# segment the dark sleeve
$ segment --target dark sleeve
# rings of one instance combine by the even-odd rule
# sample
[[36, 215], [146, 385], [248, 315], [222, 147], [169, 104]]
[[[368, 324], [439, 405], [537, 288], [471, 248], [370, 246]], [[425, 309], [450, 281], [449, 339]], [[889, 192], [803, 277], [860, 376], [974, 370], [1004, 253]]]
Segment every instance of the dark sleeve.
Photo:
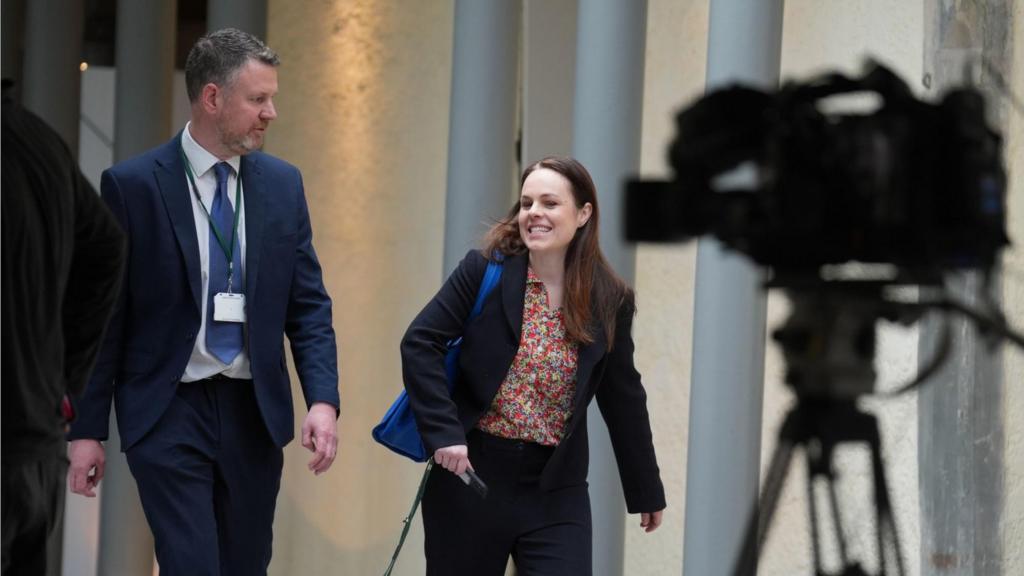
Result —
[[[101, 304], [110, 306], [110, 320], [102, 339], [97, 332], [95, 342], [102, 342], [88, 383], [75, 402], [76, 418], [72, 423], [67, 438], [71, 440], [87, 438], [106, 441], [109, 433], [109, 415], [117, 376], [119, 371], [124, 327], [124, 310], [128, 292], [126, 267], [122, 265], [131, 249], [131, 239], [125, 203], [119, 182], [113, 172], [107, 170], [101, 175], [101, 198], [116, 224], [123, 232], [120, 236], [120, 254], [117, 278], [112, 289], [105, 292], [105, 297], [113, 300], [110, 304]], [[77, 274], [89, 276], [95, 275], [86, 268], [87, 264], [83, 259], [81, 272], [72, 272], [72, 278]], [[108, 232], [99, 232], [98, 237], [103, 239]], [[91, 211], [100, 212], [100, 208], [87, 207]], [[66, 315], [64, 323], [69, 323]]]
[[462, 334], [464, 326], [473, 306], [487, 266], [487, 261], [477, 250], [468, 253], [436, 294], [416, 317], [406, 331], [400, 346], [404, 384], [427, 452], [431, 454], [439, 448], [466, 443], [465, 433], [459, 419], [456, 406], [449, 394], [444, 363], [447, 350], [447, 343]]
[[622, 483], [628, 513], [654, 512], [665, 508], [665, 495], [655, 454], [649, 417], [646, 404], [646, 394], [633, 361], [634, 345], [631, 334], [632, 321], [635, 311], [634, 303], [630, 299], [620, 308], [616, 325], [614, 348], [609, 354], [608, 363], [596, 395], [599, 407], [608, 428]]
[[310, 219], [300, 174], [296, 170], [299, 196], [297, 219], [297, 237], [295, 261], [285, 324], [285, 331], [291, 347], [293, 359], [303, 392], [307, 408], [318, 401], [329, 404], [340, 410], [340, 399], [338, 388], [337, 346], [332, 321], [332, 303], [323, 283], [322, 270], [312, 243], [312, 233]]
[[75, 168], [76, 184], [73, 192], [74, 212], [74, 243], [69, 277], [63, 303], [63, 329], [65, 340], [65, 377], [69, 391], [77, 395], [84, 389], [103, 340], [104, 333], [118, 297], [123, 277], [126, 253], [125, 236], [113, 215], [81, 173]]

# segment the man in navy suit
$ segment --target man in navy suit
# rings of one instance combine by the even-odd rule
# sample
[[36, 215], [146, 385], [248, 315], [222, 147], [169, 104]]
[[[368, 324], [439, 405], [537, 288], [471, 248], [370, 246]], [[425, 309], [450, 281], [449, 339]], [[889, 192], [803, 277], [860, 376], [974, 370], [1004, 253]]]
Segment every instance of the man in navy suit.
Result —
[[90, 497], [102, 477], [110, 404], [114, 401], [121, 440], [153, 534], [162, 575], [265, 574], [271, 557], [273, 515], [282, 472], [283, 448], [294, 435], [292, 399], [282, 340], [287, 335], [308, 410], [302, 429], [302, 444], [314, 453], [308, 467], [316, 474], [326, 471], [335, 459], [338, 405], [336, 346], [329, 300], [311, 241], [310, 221], [300, 173], [294, 166], [259, 151], [269, 123], [276, 118], [277, 55], [257, 38], [230, 28], [203, 36], [192, 49], [186, 62], [186, 80], [192, 119], [172, 141], [103, 172], [101, 194], [127, 233], [129, 252], [124, 287], [92, 378], [78, 404], [79, 417], [70, 431], [70, 490]]

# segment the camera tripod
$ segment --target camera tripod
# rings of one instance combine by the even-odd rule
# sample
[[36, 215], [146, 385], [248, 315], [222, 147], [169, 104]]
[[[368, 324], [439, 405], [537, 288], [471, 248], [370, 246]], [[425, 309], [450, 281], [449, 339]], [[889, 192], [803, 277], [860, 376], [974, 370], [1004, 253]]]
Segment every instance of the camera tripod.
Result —
[[[803, 448], [807, 462], [809, 519], [811, 523], [811, 541], [816, 576], [825, 576], [820, 544], [822, 537], [813, 486], [815, 479], [822, 478], [826, 481], [829, 506], [836, 527], [835, 539], [842, 570], [836, 574], [844, 576], [860, 576], [869, 574], [858, 564], [849, 559], [835, 487], [835, 476], [832, 466], [832, 457], [837, 446], [846, 443], [866, 443], [870, 450], [873, 483], [879, 574], [887, 574], [886, 550], [891, 553], [889, 560], [897, 566], [894, 574], [905, 574], [882, 458], [877, 420], [874, 416], [860, 411], [853, 401], [801, 400], [790, 410], [780, 430], [778, 442], [769, 467], [760, 499], [760, 513], [754, 534], [753, 523], [748, 528], [746, 549], [755, 551], [752, 541], [756, 536], [757, 549], [765, 540], [796, 447]], [[754, 573], [753, 555], [749, 553], [734, 574], [750, 575]]]
[[[875, 321], [881, 317], [891, 317], [893, 311], [878, 297], [878, 285], [842, 285], [822, 290], [790, 291], [793, 310], [785, 325], [772, 335], [781, 344], [787, 363], [786, 381], [795, 391], [797, 400], [782, 424], [760, 496], [758, 509], [751, 514], [745, 537], [743, 551], [735, 567], [735, 576], [752, 576], [755, 572], [758, 551], [765, 541], [796, 448], [802, 449], [806, 459], [808, 480], [807, 491], [815, 576], [867, 576], [868, 572], [857, 562], [850, 560], [836, 491], [833, 457], [838, 446], [864, 442], [870, 452], [875, 519], [878, 575], [904, 575], [904, 567], [886, 478], [877, 419], [857, 407], [857, 398], [873, 390], [875, 374], [872, 364], [875, 348]], [[836, 552], [842, 567], [838, 573], [825, 572], [822, 550], [823, 537], [814, 490], [817, 479], [824, 480], [835, 533]]]

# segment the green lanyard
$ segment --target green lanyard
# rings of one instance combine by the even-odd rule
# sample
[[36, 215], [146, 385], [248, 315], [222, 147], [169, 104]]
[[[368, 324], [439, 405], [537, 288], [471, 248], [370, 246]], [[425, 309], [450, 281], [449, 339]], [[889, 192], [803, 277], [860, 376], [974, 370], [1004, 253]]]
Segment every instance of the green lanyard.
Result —
[[424, 494], [427, 482], [432, 469], [434, 465], [434, 461], [431, 457], [428, 461], [417, 492], [410, 511], [407, 517], [402, 520], [403, 526], [399, 541], [388, 566], [383, 576], [391, 576], [392, 572], [404, 543], [417, 509]]
[[236, 192], [234, 218], [230, 243], [225, 242], [209, 211], [201, 199], [195, 180], [192, 167], [182, 147], [178, 147], [185, 167], [186, 174], [191, 185], [192, 191], [207, 217], [211, 229], [214, 233], [219, 245], [224, 253], [228, 264], [228, 274], [227, 291], [231, 293], [233, 274], [233, 250], [239, 222], [241, 182], [240, 176], [236, 177]]

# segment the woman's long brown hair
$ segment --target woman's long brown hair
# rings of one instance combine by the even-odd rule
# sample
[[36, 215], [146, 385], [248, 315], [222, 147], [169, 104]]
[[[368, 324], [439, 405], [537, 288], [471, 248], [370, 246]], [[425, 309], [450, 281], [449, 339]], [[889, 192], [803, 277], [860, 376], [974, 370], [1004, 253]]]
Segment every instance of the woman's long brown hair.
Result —
[[[571, 186], [576, 208], [582, 208], [588, 201], [593, 208], [588, 222], [578, 229], [568, 248], [565, 260], [565, 291], [563, 314], [567, 336], [572, 340], [585, 345], [594, 342], [597, 323], [604, 327], [608, 351], [612, 350], [618, 311], [625, 302], [633, 306], [633, 293], [626, 283], [615, 273], [600, 250], [599, 241], [599, 211], [594, 183], [589, 173], [581, 163], [570, 157], [550, 156], [528, 166], [523, 172], [520, 184], [521, 188], [530, 174], [539, 169], [549, 169], [565, 177]], [[518, 228], [519, 199], [504, 218], [493, 225], [483, 238], [483, 254], [490, 259], [496, 251], [504, 255], [516, 255], [528, 252]]]

